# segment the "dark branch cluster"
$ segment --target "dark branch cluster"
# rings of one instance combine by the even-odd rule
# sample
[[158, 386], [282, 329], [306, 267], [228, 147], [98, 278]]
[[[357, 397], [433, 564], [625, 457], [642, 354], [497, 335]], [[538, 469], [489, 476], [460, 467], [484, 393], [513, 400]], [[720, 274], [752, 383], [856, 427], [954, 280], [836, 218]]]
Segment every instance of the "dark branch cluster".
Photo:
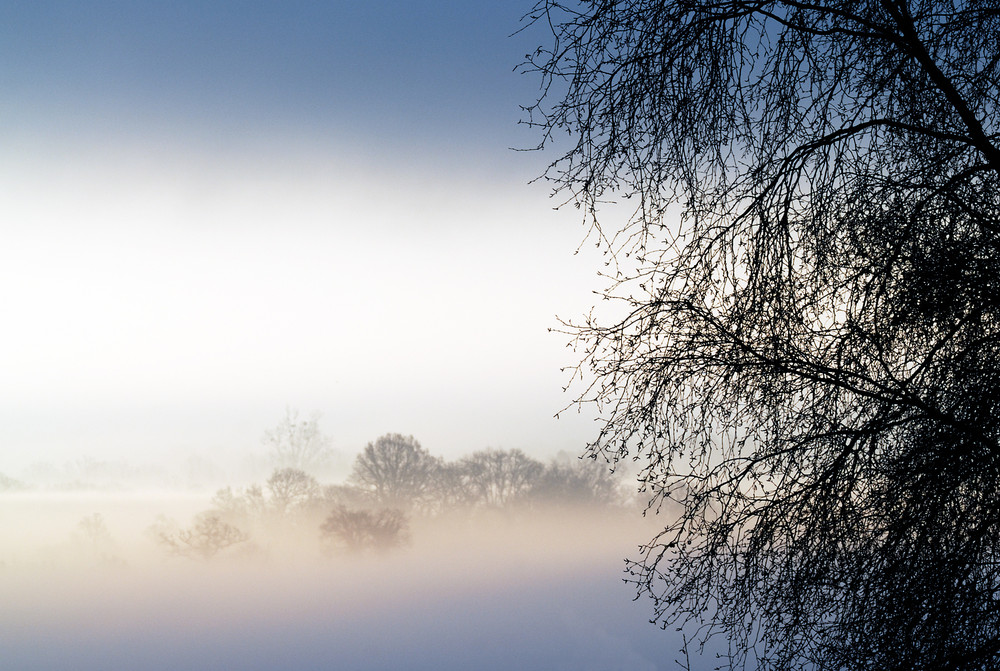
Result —
[[[523, 67], [542, 78], [543, 96], [527, 112], [546, 142], [567, 130], [573, 142], [545, 175], [582, 207], [620, 269], [607, 293], [628, 307], [623, 319], [567, 325], [583, 355], [581, 370], [591, 382], [579, 400], [598, 404], [606, 421], [591, 450], [604, 456], [639, 459], [652, 508], [674, 500], [683, 510], [630, 566], [636, 586], [654, 598], [657, 622], [696, 621], [731, 638], [736, 661], [767, 668], [984, 669], [1000, 664], [1000, 404], [1000, 3], [930, 0], [779, 1], [695, 0], [560, 3], [542, 0], [531, 14], [534, 24], [552, 27], [551, 47], [537, 51]], [[635, 215], [619, 225], [600, 220], [599, 203], [613, 194], [636, 200]]]

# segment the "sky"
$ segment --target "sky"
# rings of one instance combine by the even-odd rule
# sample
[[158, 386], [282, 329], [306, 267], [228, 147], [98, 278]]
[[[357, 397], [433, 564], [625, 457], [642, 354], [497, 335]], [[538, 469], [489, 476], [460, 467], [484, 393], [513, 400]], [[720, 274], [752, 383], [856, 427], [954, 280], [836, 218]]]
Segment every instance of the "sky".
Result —
[[433, 453], [451, 459], [485, 447], [518, 448], [541, 457], [581, 450], [598, 428], [589, 412], [556, 414], [572, 401], [563, 367], [578, 361], [565, 336], [548, 330], [585, 313], [599, 283], [600, 260], [588, 251], [577, 211], [555, 210], [545, 183], [531, 184], [555, 155], [511, 150], [537, 145], [538, 135], [517, 122], [538, 93], [538, 80], [513, 72], [526, 53], [546, 40], [540, 31], [515, 34], [528, 3], [406, 2], [66, 1], [0, 3], [0, 311], [0, 471], [14, 476], [33, 463], [89, 459], [155, 462], [197, 455], [224, 461], [262, 450], [259, 438], [291, 409], [322, 415], [320, 426], [342, 454], [352, 455], [384, 432], [412, 434]]

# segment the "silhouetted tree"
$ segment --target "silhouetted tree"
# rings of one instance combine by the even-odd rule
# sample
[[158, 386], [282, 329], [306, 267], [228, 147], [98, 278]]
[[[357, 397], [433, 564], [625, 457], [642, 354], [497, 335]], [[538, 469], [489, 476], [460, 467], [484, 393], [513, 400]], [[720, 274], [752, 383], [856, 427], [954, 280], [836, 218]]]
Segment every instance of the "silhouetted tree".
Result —
[[506, 450], [488, 449], [476, 452], [461, 460], [459, 464], [465, 488], [473, 502], [489, 506], [502, 507], [520, 500], [534, 486], [544, 470], [544, 464], [527, 456], [520, 449]]
[[351, 483], [369, 494], [375, 506], [383, 508], [406, 510], [427, 503], [433, 492], [434, 479], [441, 465], [439, 460], [432, 456], [412, 437], [399, 434], [386, 434], [367, 446], [356, 459], [350, 478]]
[[408, 541], [408, 525], [404, 513], [397, 509], [380, 509], [376, 510], [352, 509], [339, 505], [327, 518], [321, 526], [322, 536], [329, 543], [349, 552], [358, 552], [366, 550], [384, 551], [402, 545]]
[[[654, 508], [673, 499], [683, 510], [630, 566], [637, 588], [653, 598], [657, 623], [697, 620], [728, 638], [737, 664], [776, 669], [992, 669], [1000, 665], [1000, 338], [1000, 127], [1000, 5], [994, 1], [894, 0], [686, 0], [571, 3], [540, 0], [530, 18], [554, 32], [553, 46], [530, 55], [525, 68], [542, 76], [543, 96], [528, 112], [546, 142], [568, 130], [571, 144], [546, 174], [582, 211], [608, 258], [611, 282], [605, 297], [620, 302], [623, 316], [566, 325], [582, 353], [580, 402], [596, 402], [605, 422], [590, 451], [619, 460], [631, 454], [645, 465], [640, 478]], [[633, 216], [613, 225], [598, 206], [616, 194], [635, 202]]]
[[316, 412], [307, 420], [300, 420], [297, 411], [286, 409], [285, 417], [277, 426], [264, 432], [262, 442], [268, 450], [268, 456], [274, 466], [279, 469], [290, 468], [312, 473], [316, 472], [329, 464], [333, 456], [330, 438], [322, 433], [319, 428], [320, 415]]

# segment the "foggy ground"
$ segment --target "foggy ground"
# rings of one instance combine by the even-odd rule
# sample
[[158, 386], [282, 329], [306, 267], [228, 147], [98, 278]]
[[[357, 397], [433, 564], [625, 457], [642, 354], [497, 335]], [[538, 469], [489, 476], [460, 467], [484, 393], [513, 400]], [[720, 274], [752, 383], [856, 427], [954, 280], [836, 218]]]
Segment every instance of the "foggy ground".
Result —
[[[166, 555], [142, 532], [162, 513], [184, 522], [207, 505], [207, 497], [154, 495], [66, 494], [36, 492], [4, 495], [0, 513], [0, 602], [0, 640], [5, 668], [50, 670], [177, 669], [569, 669], [616, 670], [676, 669], [680, 636], [649, 625], [650, 603], [632, 600], [632, 589], [621, 582], [624, 557], [655, 528], [632, 510], [573, 513], [563, 510], [467, 515], [413, 523], [411, 545], [387, 554], [323, 555], [310, 528], [299, 537], [204, 562]], [[96, 512], [104, 519], [112, 542], [98, 548], [80, 533], [79, 520]]]

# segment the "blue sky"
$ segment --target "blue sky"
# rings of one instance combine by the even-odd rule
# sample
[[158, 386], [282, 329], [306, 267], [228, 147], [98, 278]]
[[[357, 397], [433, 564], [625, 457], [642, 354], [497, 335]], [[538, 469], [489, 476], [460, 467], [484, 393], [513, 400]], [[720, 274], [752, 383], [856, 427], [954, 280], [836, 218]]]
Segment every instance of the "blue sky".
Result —
[[448, 154], [461, 146], [467, 151], [497, 150], [518, 136], [511, 125], [520, 117], [516, 104], [528, 101], [519, 94], [532, 90], [532, 83], [511, 72], [532, 40], [527, 36], [509, 37], [519, 26], [520, 9], [515, 3], [413, 2], [65, 2], [52, 2], [6, 3], [0, 14], [4, 32], [0, 55], [6, 64], [2, 76], [13, 118], [36, 117], [85, 132], [115, 131], [121, 128], [220, 134], [230, 141], [246, 133], [307, 132], [385, 145], [413, 145], [425, 152]]
[[194, 454], [228, 460], [260, 449], [259, 435], [282, 418], [286, 406], [324, 414], [322, 425], [340, 451], [351, 455], [383, 432], [412, 433], [434, 453], [452, 457], [489, 446], [525, 449], [541, 456], [580, 449], [596, 428], [588, 416], [551, 417], [572, 399], [561, 390], [575, 356], [549, 328], [588, 309], [599, 263], [591, 254], [573, 255], [584, 235], [575, 212], [554, 212], [545, 185], [528, 185], [553, 156], [509, 151], [537, 140], [517, 122], [539, 83], [512, 71], [542, 34], [514, 34], [524, 9], [515, 3], [414, 2], [132, 2], [6, 2], [0, 13], [0, 208], [5, 244], [0, 253], [0, 305], [6, 314], [0, 340], [0, 471], [14, 474], [31, 463], [79, 458], [169, 460]]

